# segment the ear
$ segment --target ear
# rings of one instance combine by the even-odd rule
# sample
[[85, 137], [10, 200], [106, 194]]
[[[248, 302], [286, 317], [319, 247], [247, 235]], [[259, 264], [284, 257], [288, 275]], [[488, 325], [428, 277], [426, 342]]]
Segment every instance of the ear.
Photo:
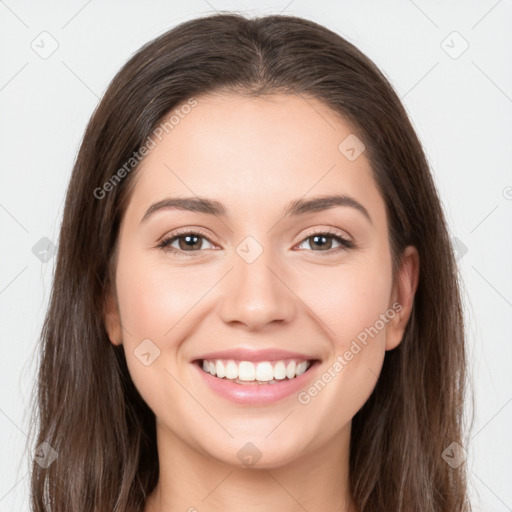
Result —
[[116, 298], [111, 292], [107, 292], [105, 296], [104, 315], [105, 327], [110, 340], [114, 345], [118, 345], [122, 344], [122, 331], [119, 310]]
[[386, 335], [386, 350], [391, 350], [397, 347], [400, 343], [403, 337], [406, 326], [411, 314], [419, 278], [419, 266], [420, 264], [418, 250], [413, 246], [407, 246], [403, 253], [400, 266], [397, 273], [391, 296], [391, 305], [396, 305], [391, 307], [396, 313], [394, 317], [389, 322]]

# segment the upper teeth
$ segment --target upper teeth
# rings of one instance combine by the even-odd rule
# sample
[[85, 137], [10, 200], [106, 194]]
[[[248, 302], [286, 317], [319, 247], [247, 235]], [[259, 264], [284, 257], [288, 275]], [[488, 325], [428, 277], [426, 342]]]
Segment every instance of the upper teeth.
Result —
[[219, 360], [203, 360], [203, 370], [218, 378], [237, 379], [244, 381], [259, 381], [266, 382], [274, 379], [281, 380], [286, 378], [291, 379], [304, 373], [310, 365], [310, 361], [304, 361], [298, 362], [294, 360], [269, 362], [265, 361], [254, 363], [249, 361]]

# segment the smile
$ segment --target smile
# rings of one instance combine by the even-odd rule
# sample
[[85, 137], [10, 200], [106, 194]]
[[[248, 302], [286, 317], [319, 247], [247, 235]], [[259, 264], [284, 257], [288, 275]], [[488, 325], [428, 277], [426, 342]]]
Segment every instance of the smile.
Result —
[[201, 359], [195, 360], [193, 366], [197, 369], [200, 379], [215, 395], [241, 406], [269, 405], [297, 395], [301, 390], [305, 389], [316, 376], [320, 365], [320, 359], [288, 359], [251, 361], [231, 359], [216, 359]]
[[203, 371], [219, 379], [223, 379], [231, 381], [238, 384], [252, 384], [267, 385], [274, 384], [284, 380], [292, 380], [306, 372], [312, 364], [312, 361], [293, 359], [273, 361], [263, 361], [257, 362], [215, 359], [211, 360], [203, 359], [201, 364]]

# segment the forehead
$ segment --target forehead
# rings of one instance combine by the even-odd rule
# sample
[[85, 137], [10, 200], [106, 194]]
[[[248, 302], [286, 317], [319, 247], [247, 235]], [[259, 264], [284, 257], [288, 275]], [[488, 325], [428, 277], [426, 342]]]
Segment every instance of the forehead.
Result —
[[348, 122], [317, 99], [298, 95], [275, 95], [256, 98], [249, 98], [229, 93], [220, 93], [198, 97], [196, 105], [180, 116], [173, 118], [173, 123], [158, 138], [152, 137], [156, 144], [143, 161], [138, 171], [132, 202], [138, 209], [170, 196], [201, 196], [215, 198], [230, 208], [253, 212], [264, 207], [275, 214], [291, 201], [302, 197], [338, 193], [355, 197], [377, 216], [384, 212], [384, 205], [373, 179], [370, 164], [364, 152], [354, 160], [347, 158], [344, 148], [354, 135], [353, 128]]

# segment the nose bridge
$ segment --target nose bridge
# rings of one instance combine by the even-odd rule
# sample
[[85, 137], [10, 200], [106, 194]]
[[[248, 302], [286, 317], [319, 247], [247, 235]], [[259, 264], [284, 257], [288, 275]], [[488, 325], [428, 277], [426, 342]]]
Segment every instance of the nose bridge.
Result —
[[269, 323], [277, 321], [290, 321], [294, 312], [293, 295], [285, 284], [284, 276], [279, 276], [281, 266], [276, 256], [269, 247], [265, 247], [252, 237], [247, 237], [237, 246], [234, 255], [234, 267], [230, 275], [229, 282], [221, 310], [222, 317], [225, 322], [241, 322], [254, 329], [263, 327]]

